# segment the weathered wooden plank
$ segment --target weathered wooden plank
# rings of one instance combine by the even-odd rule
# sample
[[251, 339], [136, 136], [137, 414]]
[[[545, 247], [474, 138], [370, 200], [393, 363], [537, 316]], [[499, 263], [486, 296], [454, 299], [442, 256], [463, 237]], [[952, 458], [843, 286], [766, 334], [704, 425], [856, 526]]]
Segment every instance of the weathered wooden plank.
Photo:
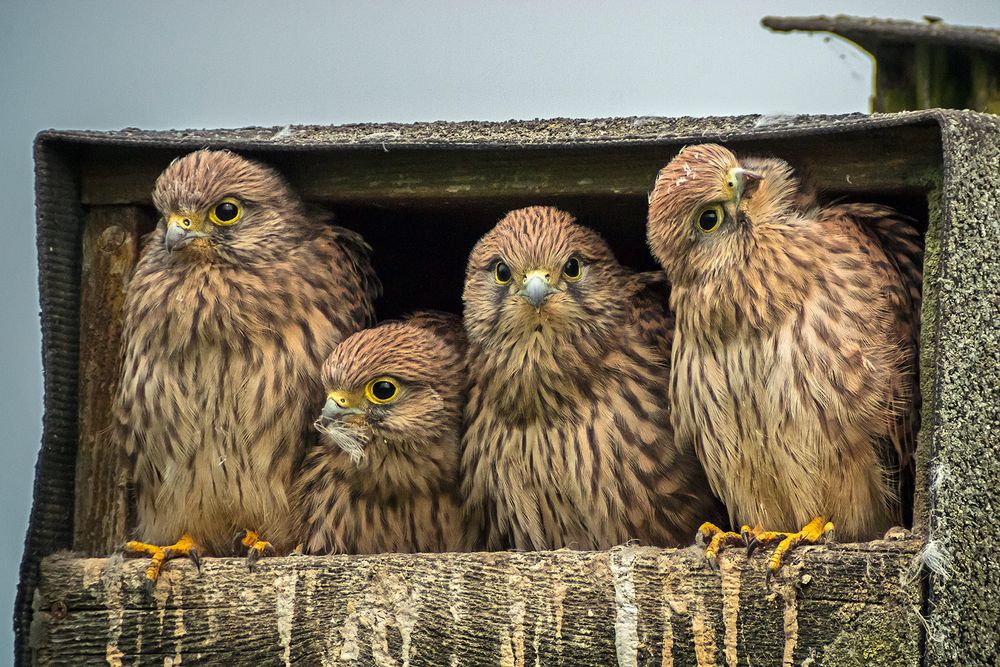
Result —
[[108, 427], [111, 404], [118, 384], [122, 310], [127, 283], [137, 257], [137, 238], [149, 214], [137, 207], [92, 207], [87, 216], [83, 237], [81, 284], [79, 412], [80, 433], [76, 473], [76, 499], [74, 523], [74, 548], [85, 553], [108, 553], [122, 544], [126, 534], [127, 500], [127, 472], [117, 444], [110, 440]]
[[971, 56], [972, 98], [970, 108], [977, 110], [1000, 115], [1000, 54], [975, 53]]
[[[475, 200], [530, 197], [647, 195], [658, 170], [672, 157], [678, 147], [622, 143], [597, 146], [546, 149], [405, 149], [396, 147], [319, 151], [294, 155], [272, 153], [260, 156], [280, 168], [304, 198], [321, 202], [351, 204], [460, 203]], [[732, 143], [743, 155], [755, 152], [780, 155], [809, 168], [822, 188], [837, 193], [924, 190], [939, 172], [940, 150], [938, 134], [931, 126], [892, 128], [866, 134], [862, 150], [857, 142], [831, 136]], [[89, 148], [82, 167], [82, 201], [86, 204], [148, 204], [154, 180], [175, 153], [160, 150], [135, 152], [119, 147]]]
[[143, 560], [73, 558], [69, 553], [44, 560], [31, 635], [37, 665], [133, 664], [141, 653], [144, 662], [217, 664], [542, 665], [748, 665], [793, 663], [895, 665], [919, 664], [921, 584], [910, 570], [919, 544], [911, 540], [805, 548], [796, 554], [780, 575], [769, 583], [764, 578], [764, 553], [747, 560], [738, 549], [723, 555], [720, 572], [709, 568], [698, 549], [675, 550], [623, 547], [607, 552], [558, 552], [298, 557], [268, 559], [250, 574], [239, 559], [205, 559], [200, 575], [190, 562], [176, 561], [167, 565], [151, 600], [142, 593]]

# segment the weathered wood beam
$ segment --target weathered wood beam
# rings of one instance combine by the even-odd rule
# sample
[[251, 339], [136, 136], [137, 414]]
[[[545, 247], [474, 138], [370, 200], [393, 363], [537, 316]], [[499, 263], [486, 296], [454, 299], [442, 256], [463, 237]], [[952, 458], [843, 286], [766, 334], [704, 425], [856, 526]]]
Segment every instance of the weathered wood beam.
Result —
[[111, 406], [119, 378], [120, 340], [122, 332], [122, 310], [127, 284], [137, 256], [138, 234], [149, 221], [149, 213], [137, 206], [93, 207], [87, 215], [83, 236], [81, 288], [79, 406], [80, 424], [76, 474], [76, 498], [74, 524], [74, 549], [84, 553], [109, 553], [124, 542], [127, 526], [127, 471], [119, 446], [111, 440], [109, 430]]
[[921, 657], [920, 582], [913, 565], [919, 544], [913, 540], [803, 548], [769, 584], [764, 578], [764, 553], [748, 559], [737, 549], [723, 555], [720, 572], [710, 568], [697, 548], [682, 550], [624, 547], [607, 552], [557, 552], [298, 557], [267, 559], [250, 573], [240, 559], [205, 559], [200, 574], [189, 561], [168, 563], [150, 600], [141, 589], [144, 561], [115, 558], [83, 559], [64, 553], [43, 561], [30, 640], [36, 665], [134, 664], [141, 653], [144, 663], [383, 665], [705, 665], [816, 664], [917, 665]]
[[970, 108], [977, 110], [1000, 115], [1000, 54], [989, 54], [973, 53], [972, 57], [972, 89], [974, 97], [970, 104]]
[[875, 112], [888, 113], [905, 111], [918, 108], [917, 97], [915, 46], [910, 44], [887, 43], [871, 46], [870, 52], [875, 61], [874, 84], [874, 95], [871, 101], [871, 110]]
[[[597, 147], [537, 149], [401, 149], [396, 147], [319, 151], [291, 156], [279, 152], [260, 155], [284, 173], [304, 198], [320, 202], [354, 204], [458, 203], [488, 199], [572, 196], [646, 196], [658, 171], [676, 152], [679, 146], [619, 144]], [[763, 142], [733, 142], [733, 146], [743, 154], [757, 152], [784, 157], [810, 169], [822, 189], [840, 193], [884, 191], [920, 191], [936, 179], [940, 157], [939, 137], [933, 128], [892, 128], [866, 135], [863, 152], [858, 150], [858, 143], [837, 137], [784, 138]], [[82, 163], [82, 201], [86, 204], [149, 204], [154, 180], [175, 153], [104, 147], [89, 149]]]

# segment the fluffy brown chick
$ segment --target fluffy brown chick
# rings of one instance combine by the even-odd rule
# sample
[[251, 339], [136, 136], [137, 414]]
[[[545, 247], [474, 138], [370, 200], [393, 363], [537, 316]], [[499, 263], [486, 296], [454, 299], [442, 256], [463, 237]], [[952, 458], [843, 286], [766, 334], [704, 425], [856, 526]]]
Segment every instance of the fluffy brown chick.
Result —
[[470, 388], [462, 465], [464, 506], [471, 526], [479, 526], [487, 549], [603, 549], [634, 539], [646, 544], [671, 545], [690, 542], [695, 519], [718, 510], [693, 451], [675, 443], [665, 396], [669, 380], [668, 354], [672, 325], [661, 297], [652, 299], [650, 289], [663, 277], [638, 275], [622, 267], [597, 233], [576, 223], [571, 215], [555, 208], [531, 207], [511, 212], [477, 243], [469, 259], [464, 292], [465, 324], [469, 339]]
[[[800, 185], [790, 167], [770, 158], [767, 170], [753, 171], [760, 162], [742, 161], [721, 145], [687, 146], [659, 174], [649, 203], [648, 242], [672, 284], [671, 302], [677, 317], [670, 396], [676, 436], [684, 446], [693, 446], [736, 525], [761, 526], [790, 532], [811, 521], [811, 539], [819, 539], [833, 520], [840, 538], [860, 540], [876, 537], [902, 517], [898, 483], [911, 475], [918, 400], [916, 370], [921, 254], [916, 230], [890, 208], [865, 204], [847, 204], [822, 208], [802, 204]], [[780, 566], [780, 552], [770, 566]]]
[[425, 312], [356, 333], [339, 344], [323, 365], [323, 384], [329, 393], [316, 427], [321, 433], [320, 442], [309, 451], [298, 480], [297, 495], [305, 526], [305, 548], [308, 553], [436, 552], [462, 550], [465, 536], [455, 493], [462, 415], [466, 397], [465, 336], [458, 316]]
[[250, 528], [261, 535], [254, 554], [271, 542], [278, 551], [290, 550], [300, 531], [290, 498], [295, 463], [300, 460], [320, 402], [319, 366], [337, 342], [370, 322], [379, 285], [369, 261], [369, 248], [357, 234], [328, 224], [326, 219], [309, 212], [276, 171], [228, 151], [200, 150], [174, 160], [157, 179], [152, 199], [161, 216], [156, 229], [146, 237], [125, 299], [122, 377], [114, 408], [116, 433], [130, 459], [137, 498], [139, 542], [130, 543], [129, 549], [154, 556], [148, 575], [152, 583], [164, 558], [185, 554], [231, 555], [234, 535]]

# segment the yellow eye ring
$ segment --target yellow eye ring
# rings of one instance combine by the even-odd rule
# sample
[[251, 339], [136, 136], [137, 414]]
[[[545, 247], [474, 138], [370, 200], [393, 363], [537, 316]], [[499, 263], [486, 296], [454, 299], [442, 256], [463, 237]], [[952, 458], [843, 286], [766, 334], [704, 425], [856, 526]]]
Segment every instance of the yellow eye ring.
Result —
[[494, 279], [497, 284], [501, 285], [505, 285], [510, 283], [512, 279], [512, 273], [508, 265], [500, 259], [496, 263], [494, 270]]
[[380, 377], [372, 380], [365, 386], [365, 396], [372, 404], [381, 405], [387, 404], [395, 400], [399, 394], [398, 387], [395, 381], [387, 377]]
[[209, 216], [212, 223], [216, 225], [224, 226], [233, 225], [241, 219], [243, 211], [242, 207], [238, 201], [232, 198], [225, 198], [212, 207]]
[[565, 279], [574, 282], [580, 280], [582, 277], [582, 262], [577, 257], [573, 256], [566, 263], [563, 268], [563, 275]]
[[696, 217], [696, 224], [701, 231], [705, 233], [710, 233], [716, 231], [722, 223], [725, 217], [725, 213], [721, 205], [717, 204], [712, 204], [700, 210]]

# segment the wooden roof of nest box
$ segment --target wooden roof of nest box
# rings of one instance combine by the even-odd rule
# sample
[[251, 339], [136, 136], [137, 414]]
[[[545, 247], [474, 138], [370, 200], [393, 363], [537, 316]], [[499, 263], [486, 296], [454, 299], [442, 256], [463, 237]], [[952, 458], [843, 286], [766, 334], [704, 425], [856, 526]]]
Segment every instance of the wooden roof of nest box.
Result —
[[934, 17], [918, 22], [842, 16], [817, 16], [813, 17], [764, 17], [762, 25], [776, 31], [828, 32], [848, 40], [869, 53], [875, 60], [875, 93], [871, 101], [872, 112], [886, 112], [935, 108], [967, 109], [1000, 114], [1000, 29], [950, 25]]

